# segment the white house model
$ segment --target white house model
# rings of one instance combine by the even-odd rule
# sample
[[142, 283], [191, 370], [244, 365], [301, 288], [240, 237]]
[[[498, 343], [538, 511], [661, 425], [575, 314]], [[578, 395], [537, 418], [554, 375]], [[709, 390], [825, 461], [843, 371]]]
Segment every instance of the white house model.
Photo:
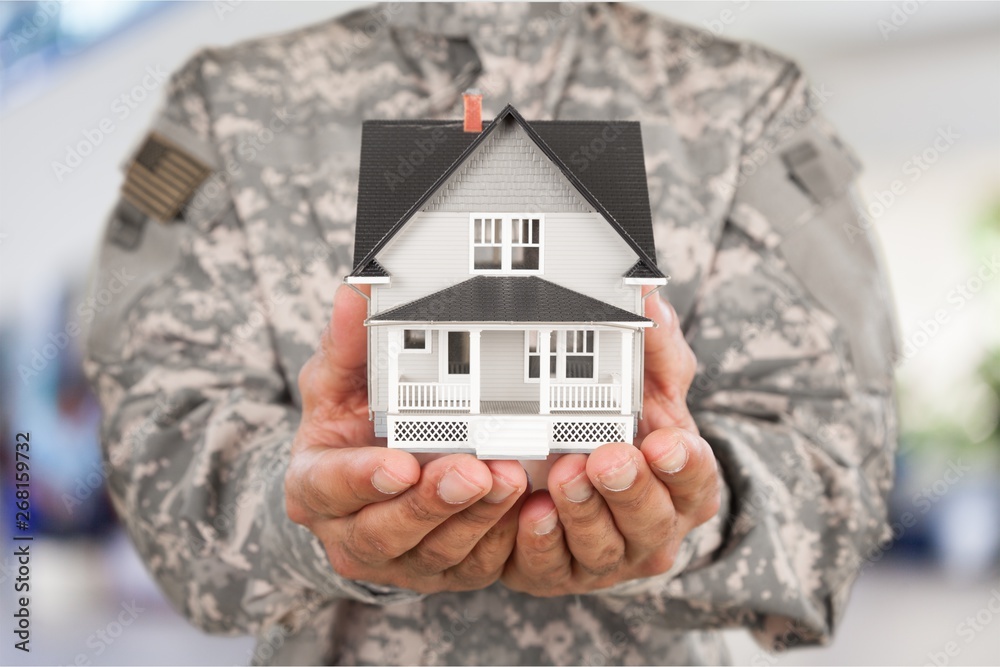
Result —
[[638, 122], [598, 121], [526, 121], [510, 104], [484, 129], [480, 120], [481, 96], [466, 94], [466, 121], [367, 121], [363, 127], [353, 271], [346, 282], [371, 285], [368, 315], [369, 404], [377, 436], [388, 438], [388, 446], [416, 452], [470, 452], [484, 459], [539, 459], [558, 452], [588, 452], [607, 442], [632, 442], [642, 405], [643, 330], [653, 323], [643, 316], [643, 286], [667, 283], [656, 262], [640, 128]]

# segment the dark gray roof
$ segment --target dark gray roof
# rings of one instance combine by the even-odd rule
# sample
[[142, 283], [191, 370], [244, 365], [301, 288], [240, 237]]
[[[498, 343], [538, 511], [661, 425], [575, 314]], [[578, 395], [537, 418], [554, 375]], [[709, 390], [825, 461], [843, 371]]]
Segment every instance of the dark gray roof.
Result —
[[363, 125], [353, 276], [362, 275], [379, 250], [420, 208], [491, 132], [505, 122], [517, 122], [596, 210], [602, 214], [632, 247], [652, 275], [663, 276], [657, 268], [640, 126], [636, 121], [525, 121], [510, 104], [480, 133], [464, 133], [462, 121], [366, 121]]
[[644, 263], [645, 262], [639, 261], [628, 270], [624, 275], [625, 278], [660, 278], [664, 276], [658, 272], [651, 271]]
[[367, 277], [388, 277], [388, 274], [382, 266], [375, 260], [371, 260], [359, 271], [355, 275]]
[[579, 323], [602, 322], [650, 322], [646, 318], [534, 276], [477, 276], [457, 285], [377, 314], [369, 318], [371, 322], [409, 321], [434, 322], [568, 322]]

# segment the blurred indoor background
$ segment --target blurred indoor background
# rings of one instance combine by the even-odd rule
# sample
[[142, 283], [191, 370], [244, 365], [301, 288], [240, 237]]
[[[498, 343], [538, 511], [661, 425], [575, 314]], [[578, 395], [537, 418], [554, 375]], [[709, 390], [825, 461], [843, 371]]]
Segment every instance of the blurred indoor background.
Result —
[[[1000, 265], [1000, 3], [771, 3], [742, 0], [735, 2], [640, 3], [653, 10], [731, 37], [751, 39], [798, 59], [817, 86], [833, 92], [823, 111], [865, 163], [860, 189], [869, 227], [879, 236], [896, 296], [904, 346], [898, 370], [903, 428], [892, 520], [910, 517], [887, 550], [870, 553], [837, 637], [831, 646], [783, 655], [764, 653], [742, 632], [730, 632], [734, 659], [741, 664], [1000, 664]], [[249, 660], [250, 638], [210, 638], [187, 626], [164, 602], [115, 522], [104, 495], [97, 437], [98, 411], [78, 368], [77, 337], [65, 334], [80, 318], [80, 295], [96, 244], [121, 182], [120, 163], [143, 134], [163, 96], [150, 71], [172, 72], [200, 47], [233, 42], [324, 20], [363, 5], [359, 3], [215, 1], [200, 3], [0, 2], [0, 371], [3, 483], [0, 582], [4, 612], [1, 664], [244, 664]], [[31, 430], [33, 472], [32, 653], [14, 652], [8, 628], [14, 570], [11, 547], [13, 433]], [[68, 163], [67, 151], [86, 139], [93, 147], [75, 164]]]

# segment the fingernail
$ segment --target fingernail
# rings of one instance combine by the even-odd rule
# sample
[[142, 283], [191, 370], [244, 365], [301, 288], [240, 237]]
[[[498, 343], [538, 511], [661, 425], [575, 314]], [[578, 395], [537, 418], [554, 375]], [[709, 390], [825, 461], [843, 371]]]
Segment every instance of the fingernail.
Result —
[[511, 485], [503, 479], [493, 474], [492, 487], [490, 491], [482, 500], [488, 503], [498, 504], [510, 497], [512, 493], [516, 492], [516, 487]]
[[585, 471], [570, 481], [560, 486], [566, 498], [570, 501], [576, 503], [584, 502], [592, 496], [594, 489]]
[[446, 502], [450, 504], [458, 504], [466, 502], [483, 491], [481, 487], [471, 482], [454, 469], [449, 469], [441, 479], [438, 485], [438, 495]]
[[534, 529], [534, 533], [539, 536], [547, 535], [555, 529], [558, 523], [558, 516], [555, 508], [553, 508], [547, 515], [535, 523]]
[[666, 474], [673, 474], [678, 472], [683, 469], [688, 459], [688, 450], [682, 441], [678, 439], [668, 453], [652, 462], [653, 467]]
[[638, 470], [634, 460], [630, 458], [625, 464], [609, 472], [599, 475], [599, 480], [608, 490], [618, 492], [626, 490], [632, 486], [637, 478]]
[[372, 475], [371, 480], [372, 485], [380, 492], [388, 495], [394, 495], [403, 491], [412, 485], [396, 478], [391, 475], [380, 466], [375, 469]]

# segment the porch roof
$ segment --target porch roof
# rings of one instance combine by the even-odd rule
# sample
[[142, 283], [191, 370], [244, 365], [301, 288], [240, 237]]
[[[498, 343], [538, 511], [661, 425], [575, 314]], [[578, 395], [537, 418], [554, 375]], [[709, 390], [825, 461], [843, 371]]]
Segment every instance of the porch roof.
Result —
[[652, 321], [641, 316], [534, 276], [477, 276], [457, 285], [379, 313], [369, 318], [369, 323], [404, 322], [508, 322], [596, 323], [601, 322], [628, 323], [647, 327]]

